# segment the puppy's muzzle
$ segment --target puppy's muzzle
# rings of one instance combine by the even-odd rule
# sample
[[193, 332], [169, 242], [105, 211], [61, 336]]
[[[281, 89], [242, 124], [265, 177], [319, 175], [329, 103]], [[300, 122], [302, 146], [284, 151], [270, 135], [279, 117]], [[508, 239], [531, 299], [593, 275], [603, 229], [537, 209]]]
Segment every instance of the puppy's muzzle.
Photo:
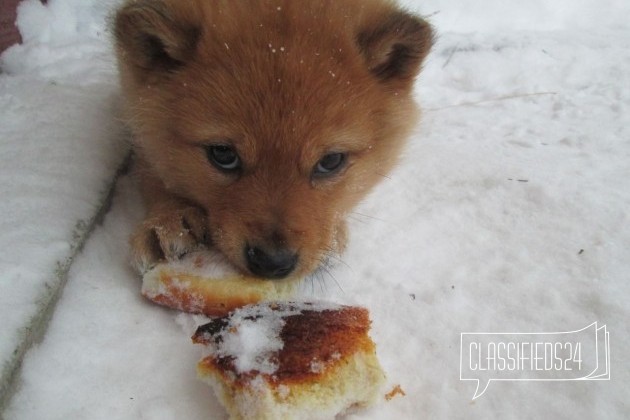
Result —
[[297, 264], [299, 255], [291, 251], [283, 249], [273, 251], [247, 245], [244, 251], [247, 266], [251, 273], [257, 276], [270, 279], [281, 279], [287, 277], [295, 268]]

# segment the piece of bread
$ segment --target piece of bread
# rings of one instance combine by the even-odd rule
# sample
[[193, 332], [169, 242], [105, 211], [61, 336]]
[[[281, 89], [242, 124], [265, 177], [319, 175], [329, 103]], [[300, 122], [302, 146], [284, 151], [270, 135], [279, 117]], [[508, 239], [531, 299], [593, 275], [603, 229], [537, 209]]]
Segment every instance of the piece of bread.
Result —
[[292, 298], [297, 288], [298, 279], [266, 280], [244, 276], [235, 271], [219, 254], [208, 251], [199, 251], [186, 256], [180, 261], [159, 264], [143, 275], [142, 295], [158, 304], [182, 311], [210, 316], [222, 316], [237, 308], [262, 301], [287, 300]]
[[370, 405], [379, 393], [385, 378], [375, 352], [375, 345], [368, 335], [370, 325], [369, 314], [366, 309], [323, 303], [263, 303], [238, 309], [226, 317], [218, 318], [199, 328], [193, 338], [194, 342], [206, 345], [208, 355], [198, 363], [198, 374], [201, 379], [211, 385], [232, 419], [331, 419], [351, 408]]

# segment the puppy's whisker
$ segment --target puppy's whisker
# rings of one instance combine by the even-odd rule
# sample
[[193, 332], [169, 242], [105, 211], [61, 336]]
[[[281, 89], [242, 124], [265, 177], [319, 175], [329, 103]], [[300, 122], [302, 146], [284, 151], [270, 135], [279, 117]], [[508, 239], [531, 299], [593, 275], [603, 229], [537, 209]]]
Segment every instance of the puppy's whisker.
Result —
[[[384, 219], [360, 213], [356, 212], [352, 212], [349, 214], [360, 216], [365, 218], [382, 222], [388, 222]], [[356, 218], [355, 218], [355, 220], [360, 220]]]
[[364, 220], [360, 219], [356, 217], [351, 216], [353, 215], [348, 215], [348, 218], [353, 220], [359, 223], [367, 224], [368, 223]]
[[335, 283], [338, 289], [343, 293], [345, 292], [331, 270], [333, 269], [334, 265], [330, 260], [335, 259], [345, 264], [342, 260], [336, 257], [333, 252], [329, 250], [328, 252], [324, 253], [322, 257], [319, 259], [319, 263], [318, 267], [313, 274], [313, 278], [316, 276], [320, 283], [320, 287], [322, 288], [322, 292], [328, 292], [326, 277], [331, 278]]
[[324, 265], [322, 265], [322, 270], [326, 272], [330, 278], [334, 281], [337, 286], [342, 293], [345, 294], [345, 292], [336, 278], [328, 268]]
[[320, 291], [323, 294], [325, 294], [325, 290], [324, 285], [325, 283], [321, 270], [318, 270], [317, 272], [317, 276], [319, 281]]
[[335, 261], [344, 265], [352, 271], [352, 267], [345, 262], [341, 257], [337, 251], [330, 247], [327, 247], [322, 249], [325, 256], [320, 260], [320, 264], [326, 264], [329, 268], [333, 268], [333, 264], [331, 264], [330, 259], [335, 260]]
[[375, 172], [376, 175], [380, 176], [389, 180], [393, 179], [389, 176], [381, 173]]

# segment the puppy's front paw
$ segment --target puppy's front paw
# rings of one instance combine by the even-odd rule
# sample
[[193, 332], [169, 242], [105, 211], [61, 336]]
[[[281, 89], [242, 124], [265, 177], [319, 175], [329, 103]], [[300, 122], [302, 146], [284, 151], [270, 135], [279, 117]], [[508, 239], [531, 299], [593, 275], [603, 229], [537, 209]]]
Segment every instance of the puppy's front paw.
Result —
[[207, 244], [206, 223], [206, 216], [201, 209], [194, 207], [188, 207], [173, 211], [151, 215], [137, 228], [130, 240], [132, 256], [132, 261], [137, 271], [143, 274], [161, 261], [173, 261], [192, 251], [200, 248]]

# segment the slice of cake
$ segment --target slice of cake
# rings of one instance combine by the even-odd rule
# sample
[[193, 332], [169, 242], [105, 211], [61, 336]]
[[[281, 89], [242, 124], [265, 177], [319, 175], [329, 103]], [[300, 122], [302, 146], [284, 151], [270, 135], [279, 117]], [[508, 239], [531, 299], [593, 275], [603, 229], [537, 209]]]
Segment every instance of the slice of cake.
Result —
[[211, 385], [233, 419], [330, 419], [350, 408], [369, 405], [377, 396], [385, 378], [375, 352], [375, 345], [368, 335], [370, 327], [369, 313], [366, 309], [325, 303], [263, 303], [238, 309], [226, 317], [219, 318], [199, 328], [193, 338], [194, 342], [206, 345], [208, 355], [198, 363], [198, 373], [201, 379]]
[[188, 255], [179, 261], [159, 264], [143, 275], [142, 294], [153, 302], [178, 310], [212, 316], [222, 316], [237, 308], [262, 301], [287, 300], [294, 296], [299, 279], [289, 279], [269, 281], [241, 275], [232, 268], [219, 254], [208, 251], [199, 251]]

